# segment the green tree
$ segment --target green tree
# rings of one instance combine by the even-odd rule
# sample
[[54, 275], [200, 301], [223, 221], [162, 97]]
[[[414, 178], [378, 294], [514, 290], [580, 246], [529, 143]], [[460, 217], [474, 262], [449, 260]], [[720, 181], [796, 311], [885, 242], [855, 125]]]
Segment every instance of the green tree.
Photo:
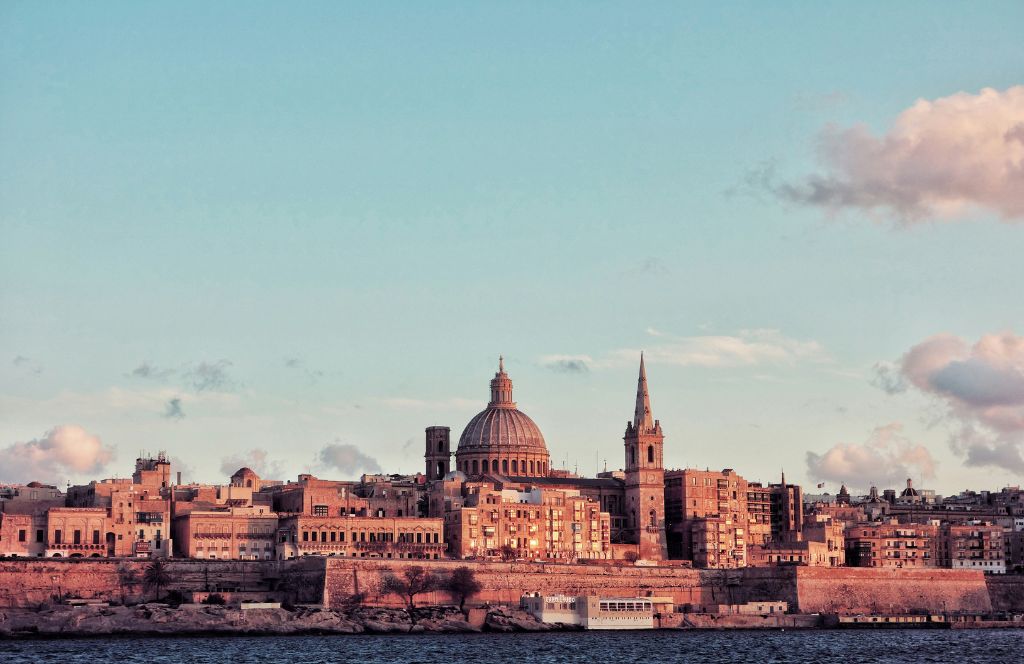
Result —
[[143, 576], [143, 582], [147, 588], [154, 588], [156, 592], [156, 599], [159, 600], [161, 589], [167, 586], [171, 581], [171, 575], [165, 562], [161, 560], [155, 560], [145, 568]]
[[460, 611], [464, 611], [465, 603], [467, 599], [477, 594], [481, 591], [482, 587], [480, 583], [476, 578], [475, 573], [471, 568], [464, 566], [456, 569], [442, 581], [442, 588], [458, 599]]

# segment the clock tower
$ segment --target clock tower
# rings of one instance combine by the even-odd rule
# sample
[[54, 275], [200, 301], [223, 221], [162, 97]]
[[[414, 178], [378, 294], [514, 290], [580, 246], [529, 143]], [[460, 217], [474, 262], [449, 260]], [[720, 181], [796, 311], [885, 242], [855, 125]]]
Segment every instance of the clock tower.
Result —
[[644, 359], [641, 354], [634, 418], [627, 425], [624, 437], [625, 459], [626, 531], [629, 542], [639, 544], [639, 554], [642, 559], [659, 560], [667, 558], [667, 548], [664, 509], [664, 495], [663, 432], [659, 421], [654, 419], [651, 410]]

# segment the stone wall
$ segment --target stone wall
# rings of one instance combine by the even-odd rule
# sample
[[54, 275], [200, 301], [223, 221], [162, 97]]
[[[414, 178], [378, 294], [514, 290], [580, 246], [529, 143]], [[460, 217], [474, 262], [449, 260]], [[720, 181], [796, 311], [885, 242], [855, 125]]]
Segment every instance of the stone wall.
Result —
[[990, 575], [985, 579], [991, 600], [993, 609], [999, 611], [1024, 612], [1024, 575]]
[[797, 606], [802, 613], [901, 613], [925, 611], [932, 612], [987, 612], [993, 609], [983, 573], [979, 571], [938, 569], [928, 570], [895, 570], [889, 569], [796, 567]]
[[[745, 570], [698, 570], [676, 567], [654, 567], [490, 562], [438, 561], [429, 563], [430, 570], [442, 573], [464, 565], [473, 569], [483, 589], [472, 602], [517, 605], [524, 592], [539, 592], [549, 594], [598, 594], [608, 596], [628, 596], [647, 595], [670, 596], [677, 605], [689, 604], [695, 607], [721, 603], [740, 603], [757, 600], [780, 599], [795, 603], [796, 596], [792, 570], [755, 569]], [[332, 558], [324, 560], [326, 566], [325, 603], [333, 607], [342, 606], [354, 593], [365, 593], [369, 602], [385, 606], [401, 606], [402, 598], [380, 594], [381, 581], [386, 574], [399, 574], [407, 567], [419, 564], [415, 561], [352, 560]], [[446, 593], [435, 592], [416, 599], [425, 604], [452, 602]]]
[[[0, 607], [31, 607], [58, 597], [92, 599], [118, 602], [124, 599], [131, 603], [153, 598], [154, 591], [143, 586], [143, 575], [150, 562], [144, 560], [90, 559], [32, 559], [26, 560], [0, 560]], [[162, 593], [175, 589], [185, 591], [242, 591], [268, 594], [280, 586], [288, 585], [296, 601], [318, 603], [322, 600], [323, 561], [294, 561], [283, 563], [272, 561], [225, 561], [169, 560], [166, 564], [171, 581]]]
[[[880, 570], [853, 568], [784, 567], [735, 570], [695, 570], [682, 568], [516, 563], [472, 563], [449, 561], [431, 564], [431, 570], [445, 571], [464, 564], [473, 568], [484, 590], [473, 600], [477, 603], [516, 604], [523, 593], [616, 595], [621, 596], [651, 595], [672, 597], [676, 605], [689, 605], [695, 611], [714, 604], [731, 604], [780, 599], [802, 613], [844, 613], [940, 611], [987, 612], [993, 608], [984, 576], [980, 571], [954, 570]], [[325, 604], [339, 606], [355, 592], [366, 593], [368, 602], [388, 606], [399, 606], [401, 598], [379, 594], [380, 581], [385, 574], [397, 573], [416, 562], [326, 559]], [[452, 602], [445, 593], [439, 592], [418, 599], [425, 604]]]
[[[222, 561], [174, 560], [167, 563], [172, 581], [167, 590], [273, 593], [286, 589], [288, 598], [298, 603], [323, 603], [332, 608], [342, 607], [351, 596], [362, 593], [369, 604], [400, 607], [402, 599], [379, 592], [382, 577], [418, 563], [440, 573], [462, 566], [471, 566], [484, 589], [472, 602], [517, 605], [523, 593], [669, 596], [676, 605], [689, 605], [694, 612], [713, 604], [734, 604], [752, 601], [781, 600], [803, 613], [847, 613], [933, 611], [987, 612], [993, 610], [1024, 611], [1024, 577], [984, 577], [981, 572], [961, 570], [889, 570], [797, 567], [700, 570], [677, 567], [655, 567], [449, 561], [418, 561], [310, 557], [288, 561]], [[0, 560], [0, 607], [37, 605], [56, 596], [119, 601], [122, 591], [130, 603], [149, 597], [140, 580], [149, 561], [96, 559], [72, 560], [39, 559], [35, 560]], [[454, 599], [439, 591], [416, 599], [423, 604], [447, 604]], [[138, 581], [124, 586], [119, 568], [134, 572]]]

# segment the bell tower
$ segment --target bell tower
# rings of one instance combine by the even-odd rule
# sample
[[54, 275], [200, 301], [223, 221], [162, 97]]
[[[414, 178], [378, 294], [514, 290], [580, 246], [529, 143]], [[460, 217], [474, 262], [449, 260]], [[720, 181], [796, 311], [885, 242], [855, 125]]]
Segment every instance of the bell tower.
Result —
[[641, 355], [634, 416], [633, 420], [627, 423], [624, 439], [625, 457], [626, 531], [629, 541], [638, 545], [641, 558], [659, 560], [667, 558], [667, 546], [665, 526], [663, 444], [664, 438], [660, 422], [652, 417], [644, 359]]
[[450, 470], [451, 461], [450, 440], [450, 428], [445, 426], [432, 426], [425, 429], [425, 453], [426, 477], [428, 482], [442, 479]]

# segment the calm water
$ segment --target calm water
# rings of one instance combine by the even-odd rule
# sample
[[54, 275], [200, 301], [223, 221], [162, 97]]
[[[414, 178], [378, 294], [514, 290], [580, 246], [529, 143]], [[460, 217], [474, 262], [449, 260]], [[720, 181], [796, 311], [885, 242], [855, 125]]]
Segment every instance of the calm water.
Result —
[[582, 633], [292, 637], [138, 638], [0, 642], [0, 662], [7, 664], [33, 663], [105, 662], [157, 664], [183, 662], [190, 664], [264, 662], [283, 664], [300, 661], [306, 664], [355, 661], [360, 663], [399, 662], [433, 664], [439, 662], [577, 662], [586, 664], [741, 661], [754, 664], [765, 662], [803, 662], [857, 664], [875, 662], [1024, 662], [1024, 630], [930, 631], [864, 631], [712, 632], [586, 632]]

